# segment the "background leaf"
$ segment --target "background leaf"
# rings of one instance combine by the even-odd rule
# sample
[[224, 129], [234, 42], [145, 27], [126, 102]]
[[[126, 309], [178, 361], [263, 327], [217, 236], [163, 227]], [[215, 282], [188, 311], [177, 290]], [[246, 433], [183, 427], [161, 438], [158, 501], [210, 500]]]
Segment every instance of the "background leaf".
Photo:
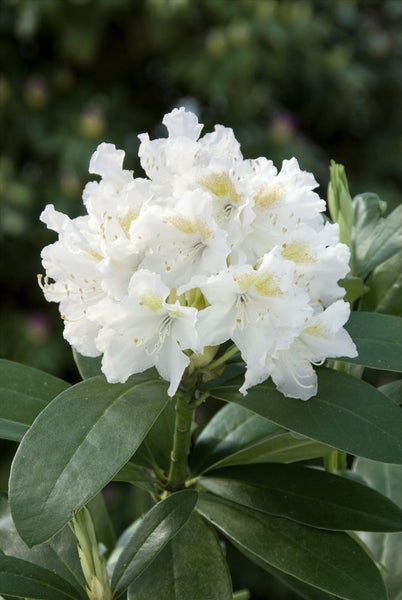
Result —
[[54, 397], [69, 387], [66, 382], [52, 375], [24, 365], [0, 358], [0, 438], [12, 440], [19, 442], [36, 417]]
[[345, 533], [325, 531], [304, 526], [289, 520], [271, 516], [237, 505], [209, 494], [202, 494], [196, 507], [210, 522], [214, 524], [241, 549], [244, 547], [250, 559], [254, 556], [270, 565], [298, 579], [342, 598], [353, 600], [386, 600], [385, 587], [379, 572], [375, 565], [361, 547]]
[[[29, 546], [40, 543], [50, 538], [70, 520], [72, 513], [81, 507], [107, 484], [135, 451], [168, 401], [166, 382], [159, 380], [149, 380], [139, 374], [124, 384], [108, 384], [102, 376], [81, 382], [59, 395], [40, 415], [28, 432], [18, 449], [12, 466], [10, 480], [10, 503], [15, 524], [21, 536]], [[31, 459], [34, 455], [35, 459], [34, 468]]]
[[[383, 568], [383, 573], [389, 595], [390, 600], [402, 600], [402, 534], [386, 534], [364, 533], [359, 535], [373, 553]], [[355, 461], [354, 471], [365, 480], [368, 484], [381, 493], [386, 495], [402, 508], [402, 467], [398, 465], [383, 464], [360, 458]]]
[[346, 478], [313, 468], [297, 465], [266, 464], [229, 467], [210, 472], [208, 476], [201, 478], [200, 484], [214, 494], [242, 505], [269, 514], [283, 517], [315, 527], [334, 530], [393, 531], [402, 531], [402, 510], [383, 495], [366, 486]]
[[112, 581], [112, 590], [116, 597], [123, 593], [132, 582], [144, 572], [170, 540], [176, 535], [190, 517], [197, 501], [198, 494], [190, 490], [176, 492], [154, 506], [142, 519], [131, 538], [128, 542], [119, 556], [113, 570]]
[[77, 597], [86, 598], [84, 590], [85, 582], [82, 573], [77, 550], [77, 541], [70, 528], [66, 526], [50, 540], [33, 548], [29, 548], [20, 537], [14, 525], [6, 496], [1, 493], [0, 498], [0, 549], [9, 555], [46, 568], [70, 583], [77, 591]]
[[270, 422], [244, 407], [234, 404], [229, 404], [220, 409], [208, 423], [197, 439], [192, 451], [190, 462], [192, 470], [196, 473], [202, 472], [208, 467], [217, 463], [222, 459], [249, 446], [253, 446], [257, 442], [269, 438], [285, 431], [280, 426]]
[[96, 357], [86, 357], [82, 355], [77, 351], [73, 347], [72, 351], [74, 360], [78, 370], [83, 380], [97, 376], [102, 375], [101, 366], [102, 356]]
[[22, 598], [28, 597], [35, 600], [75, 600], [82, 596], [77, 596], [77, 590], [66, 581], [49, 570], [21, 559], [5, 555], [0, 553], [0, 594], [15, 596]]
[[402, 250], [400, 250], [386, 261], [380, 264], [373, 272], [367, 280], [368, 292], [360, 301], [359, 308], [364, 311], [375, 311], [400, 316], [402, 316], [402, 304], [401, 300], [402, 294]]
[[388, 259], [401, 249], [402, 238], [402, 206], [398, 206], [386, 219], [382, 217], [386, 209], [386, 204], [376, 194], [370, 193], [357, 195], [353, 200], [353, 207], [354, 213], [352, 237], [354, 274], [365, 277], [376, 267]]
[[393, 401], [368, 384], [344, 373], [337, 372], [331, 369], [317, 368], [318, 380], [318, 394], [305, 402], [297, 399], [287, 398], [277, 391], [273, 383], [269, 380], [250, 389], [245, 397], [238, 391], [242, 381], [232, 382], [212, 390], [211, 395], [218, 399], [239, 404], [275, 423], [306, 436], [358, 456], [363, 456], [383, 462], [402, 463], [402, 413]]
[[382, 385], [379, 389], [382, 393], [391, 399], [397, 404], [402, 404], [402, 379], [398, 379], [400, 380], [393, 381], [386, 384]]
[[214, 531], [206, 521], [197, 513], [193, 513], [187, 522], [175, 537], [168, 543], [149, 568], [129, 587], [128, 600], [154, 600], [160, 598], [164, 600], [232, 600], [232, 586], [227, 564], [218, 539]]
[[402, 372], [402, 320], [400, 317], [370, 312], [362, 312], [358, 311], [351, 313], [349, 320], [345, 326], [351, 336], [357, 347], [358, 355], [356, 358], [340, 358], [340, 360], [366, 366], [371, 368]]

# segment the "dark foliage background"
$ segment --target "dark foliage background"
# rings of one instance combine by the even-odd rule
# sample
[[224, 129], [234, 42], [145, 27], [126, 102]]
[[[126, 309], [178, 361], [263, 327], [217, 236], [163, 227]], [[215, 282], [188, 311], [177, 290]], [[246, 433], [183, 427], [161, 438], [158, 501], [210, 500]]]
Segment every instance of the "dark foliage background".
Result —
[[[81, 213], [81, 191], [88, 178], [89, 158], [100, 141], [109, 141], [126, 150], [126, 167], [139, 171], [137, 134], [147, 130], [154, 136], [164, 135], [160, 122], [164, 113], [181, 104], [195, 110], [208, 131], [216, 122], [233, 127], [246, 157], [269, 156], [279, 167], [282, 159], [296, 156], [303, 168], [315, 172], [325, 198], [330, 158], [345, 164], [353, 193], [375, 190], [392, 208], [400, 201], [402, 134], [402, 0], [2, 0], [0, 18], [1, 45], [0, 106], [2, 112], [0, 165], [2, 314], [0, 339], [2, 356], [78, 381], [69, 346], [62, 339], [62, 325], [55, 305], [47, 305], [36, 283], [36, 274], [41, 272], [40, 249], [55, 238], [37, 219], [47, 202], [73, 217]], [[265, 579], [253, 574], [256, 598], [267, 598]], [[282, 588], [271, 588], [270, 598], [288, 598]], [[234, 565], [240, 560], [232, 550]]]

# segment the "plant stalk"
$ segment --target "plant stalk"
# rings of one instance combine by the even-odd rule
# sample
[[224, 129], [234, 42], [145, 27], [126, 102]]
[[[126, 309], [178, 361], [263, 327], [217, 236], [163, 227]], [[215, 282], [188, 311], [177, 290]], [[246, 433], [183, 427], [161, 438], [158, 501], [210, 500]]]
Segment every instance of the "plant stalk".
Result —
[[193, 417], [195, 408], [192, 402], [192, 396], [190, 392], [184, 392], [180, 391], [175, 395], [176, 403], [175, 408], [176, 412], [173, 445], [170, 458], [170, 464], [166, 488], [170, 491], [176, 491], [184, 488], [187, 474], [187, 460], [190, 449]]

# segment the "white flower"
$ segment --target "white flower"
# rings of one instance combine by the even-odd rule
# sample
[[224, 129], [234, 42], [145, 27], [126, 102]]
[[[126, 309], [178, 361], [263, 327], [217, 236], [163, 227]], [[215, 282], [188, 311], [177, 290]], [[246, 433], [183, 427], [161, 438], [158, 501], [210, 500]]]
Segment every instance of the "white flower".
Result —
[[157, 274], [141, 269], [134, 274], [129, 284], [127, 296], [118, 303], [108, 299], [91, 308], [89, 315], [93, 321], [103, 325], [96, 339], [96, 346], [103, 352], [102, 369], [110, 382], [124, 382], [131, 374], [144, 371], [154, 365], [163, 378], [170, 380], [169, 395], [173, 395], [178, 387], [185, 369], [190, 361], [184, 350], [198, 351], [198, 339], [195, 325], [197, 312], [195, 308], [181, 306], [178, 302], [171, 303], [167, 301], [170, 292]]
[[247, 367], [241, 392], [271, 376], [283, 394], [306, 399], [317, 392], [314, 365], [330, 357], [355, 355], [355, 347], [343, 327], [349, 315], [349, 306], [339, 299], [345, 294], [337, 281], [348, 273], [349, 250], [339, 242], [338, 226], [323, 222], [325, 203], [314, 191], [317, 184], [312, 174], [302, 171], [295, 159], [284, 161], [279, 173], [271, 161], [264, 158], [245, 160], [232, 130], [217, 124], [214, 131], [201, 137], [202, 126], [195, 115], [181, 108], [164, 116], [167, 137], [151, 141], [147, 133], [140, 135], [139, 156], [147, 177], [139, 179], [123, 167], [124, 153], [111, 144], [101, 144], [91, 158], [89, 170], [101, 179], [87, 184], [82, 195], [87, 214], [72, 220], [48, 205], [41, 218], [60, 238], [41, 252], [46, 275], [41, 284], [47, 299], [58, 303], [65, 324], [64, 336], [83, 356], [103, 355], [102, 370], [110, 382], [122, 382], [135, 373], [154, 366], [169, 383], [169, 394], [174, 395], [186, 373], [192, 374], [219, 353], [219, 346], [231, 340], [238, 348]]
[[269, 370], [272, 378], [279, 390], [287, 396], [306, 400], [313, 396], [317, 393], [317, 376], [311, 364], [322, 364], [325, 359], [343, 356], [353, 357], [357, 356], [356, 348], [349, 335], [343, 327], [349, 316], [350, 312], [349, 305], [341, 300], [339, 300], [312, 318], [289, 349], [278, 352], [270, 365]]

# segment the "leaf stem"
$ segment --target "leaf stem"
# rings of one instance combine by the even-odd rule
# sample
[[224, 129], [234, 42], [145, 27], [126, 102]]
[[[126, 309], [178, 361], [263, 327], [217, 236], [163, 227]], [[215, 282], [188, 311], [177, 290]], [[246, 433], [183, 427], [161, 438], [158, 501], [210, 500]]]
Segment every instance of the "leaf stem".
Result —
[[166, 488], [170, 491], [175, 491], [184, 488], [187, 474], [187, 458], [189, 453], [191, 442], [192, 424], [195, 407], [192, 401], [192, 396], [190, 392], [180, 391], [175, 395], [176, 403], [175, 408], [176, 412], [173, 445], [170, 458], [170, 464]]
[[202, 370], [203, 372], [207, 372], [213, 370], [226, 362], [232, 357], [236, 355], [239, 351], [237, 347], [233, 345], [230, 349], [214, 361], [209, 364], [204, 368]]

